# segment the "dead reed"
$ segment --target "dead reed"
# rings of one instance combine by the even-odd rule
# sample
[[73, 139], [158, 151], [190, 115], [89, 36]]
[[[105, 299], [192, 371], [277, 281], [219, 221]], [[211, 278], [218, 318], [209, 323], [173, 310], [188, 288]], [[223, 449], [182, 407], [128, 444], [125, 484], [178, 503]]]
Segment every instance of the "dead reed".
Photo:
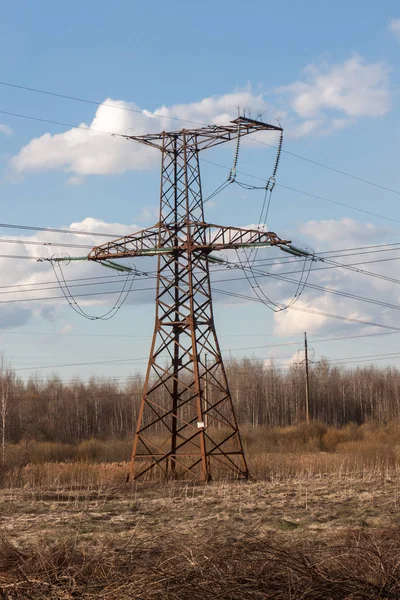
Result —
[[[358, 426], [352, 423], [341, 429], [329, 428], [316, 421], [308, 426], [304, 423], [286, 428], [243, 428], [242, 435], [251, 475], [254, 480], [283, 481], [291, 478], [338, 475], [342, 477], [360, 474], [398, 472], [400, 467], [400, 428], [397, 422], [390, 423], [383, 428], [368, 424]], [[75, 445], [31, 441], [7, 446], [7, 466], [0, 474], [0, 485], [7, 487], [90, 489], [96, 487], [124, 485], [127, 469], [127, 460], [131, 450], [131, 440], [104, 440], [90, 439]], [[216, 478], [224, 479], [227, 474], [215, 471]], [[162, 480], [162, 474], [159, 470], [158, 481]]]
[[315, 600], [372, 600], [376, 598], [396, 599], [400, 598], [400, 529], [392, 529], [374, 532], [349, 530], [334, 538], [301, 540], [273, 534], [263, 538], [253, 533], [238, 534], [230, 530], [228, 538], [222, 539], [193, 532], [191, 536], [176, 538], [172, 531], [168, 538], [132, 536], [128, 543], [121, 545], [104, 541], [90, 546], [74, 538], [66, 538], [51, 542], [39, 540], [34, 544], [17, 545], [4, 536], [0, 539], [0, 593], [2, 598], [17, 600], [71, 599], [75, 598], [119, 600], [131, 599], [142, 600], [218, 600], [268, 599]]

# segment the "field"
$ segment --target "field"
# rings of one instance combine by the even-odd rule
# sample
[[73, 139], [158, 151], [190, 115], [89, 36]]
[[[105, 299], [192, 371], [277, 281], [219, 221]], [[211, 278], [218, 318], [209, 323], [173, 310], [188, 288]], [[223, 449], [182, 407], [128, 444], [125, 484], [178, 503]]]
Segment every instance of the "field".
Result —
[[[285, 436], [287, 449], [273, 452], [262, 450], [258, 436], [246, 438], [251, 469], [257, 476], [249, 482], [223, 480], [201, 485], [180, 481], [125, 484], [126, 464], [122, 462], [39, 462], [14, 467], [6, 474], [0, 494], [0, 599], [54, 599], [93, 598], [151, 600], [221, 599], [228, 600], [273, 598], [292, 599], [363, 599], [400, 597], [400, 473], [395, 446], [383, 443], [398, 429], [393, 426], [364, 434], [364, 440], [343, 441], [349, 432], [330, 433], [327, 440], [337, 438], [343, 446], [329, 452], [317, 449], [311, 435], [305, 439], [302, 452], [295, 452], [288, 438], [298, 439], [298, 431], [274, 432]], [[359, 431], [351, 435], [360, 438]]]

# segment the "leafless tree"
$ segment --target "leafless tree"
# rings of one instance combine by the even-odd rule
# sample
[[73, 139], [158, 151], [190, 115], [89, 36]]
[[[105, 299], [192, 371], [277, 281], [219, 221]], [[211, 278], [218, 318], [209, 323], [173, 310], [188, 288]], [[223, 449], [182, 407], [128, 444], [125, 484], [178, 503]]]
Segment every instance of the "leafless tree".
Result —
[[6, 435], [7, 421], [9, 412], [10, 394], [10, 389], [12, 381], [12, 371], [6, 366], [4, 354], [0, 354], [0, 418], [1, 440], [1, 463], [4, 467], [6, 460]]

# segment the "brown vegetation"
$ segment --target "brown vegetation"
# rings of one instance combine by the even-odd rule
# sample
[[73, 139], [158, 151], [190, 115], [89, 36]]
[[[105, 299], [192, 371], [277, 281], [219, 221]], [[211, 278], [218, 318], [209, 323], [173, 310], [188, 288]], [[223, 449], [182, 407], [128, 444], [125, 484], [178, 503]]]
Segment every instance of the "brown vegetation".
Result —
[[[242, 427], [242, 436], [252, 478], [258, 480], [280, 480], [307, 475], [321, 475], [334, 474], [349, 475], [362, 472], [383, 472], [399, 467], [400, 429], [398, 421], [380, 427], [370, 422], [360, 426], [351, 423], [340, 429], [329, 427], [317, 421], [280, 428], [256, 427]], [[101, 485], [108, 482], [123, 483], [127, 472], [127, 462], [132, 446], [132, 438], [112, 440], [90, 439], [74, 444], [65, 444], [52, 442], [26, 441], [8, 445], [6, 466], [0, 471], [0, 483], [6, 486], [19, 487], [25, 485], [50, 485], [53, 480], [65, 486]], [[223, 478], [227, 475], [221, 472], [214, 474]]]
[[146, 484], [131, 488], [110, 481], [98, 486], [87, 484], [69, 490], [56, 480], [50, 486], [29, 484], [20, 489], [6, 488], [0, 496], [0, 523], [4, 533], [0, 541], [0, 597], [10, 599], [48, 599], [97, 598], [154, 600], [283, 598], [300, 599], [355, 599], [398, 598], [400, 591], [399, 565], [400, 535], [397, 506], [400, 472], [367, 473], [339, 478], [338, 474], [322, 477], [307, 475], [290, 480], [250, 483], [220, 482], [204, 486], [194, 486], [179, 481], [157, 486]]
[[102, 598], [113, 600], [260, 599], [360, 600], [400, 597], [400, 523], [398, 512], [400, 481], [400, 411], [397, 394], [398, 373], [392, 370], [362, 369], [351, 371], [333, 369], [323, 362], [312, 368], [312, 423], [302, 423], [303, 375], [296, 367], [285, 374], [274, 369], [262, 369], [256, 361], [239, 361], [229, 374], [252, 479], [250, 483], [221, 479], [205, 486], [183, 481], [143, 481], [131, 487], [124, 484], [141, 384], [139, 377], [122, 388], [117, 383], [93, 380], [88, 386], [78, 382], [67, 385], [54, 378], [47, 381], [33, 380], [25, 385], [8, 373], [5, 463], [0, 470], [0, 600]]
[[134, 537], [122, 548], [103, 541], [94, 547], [81, 544], [71, 537], [51, 543], [17, 546], [4, 537], [0, 542], [0, 574], [0, 583], [4, 599], [58, 599], [91, 598], [159, 600], [197, 600], [289, 599], [370, 600], [376, 598], [397, 599], [400, 595], [400, 568], [398, 558], [400, 546], [400, 531], [391, 529], [376, 535], [366, 532], [349, 532], [331, 541], [289, 541], [281, 536], [273, 535], [265, 538], [254, 535], [241, 535], [230, 538], [229, 543], [211, 536], [197, 535], [181, 540], [172, 535], [167, 539], [138, 540]]

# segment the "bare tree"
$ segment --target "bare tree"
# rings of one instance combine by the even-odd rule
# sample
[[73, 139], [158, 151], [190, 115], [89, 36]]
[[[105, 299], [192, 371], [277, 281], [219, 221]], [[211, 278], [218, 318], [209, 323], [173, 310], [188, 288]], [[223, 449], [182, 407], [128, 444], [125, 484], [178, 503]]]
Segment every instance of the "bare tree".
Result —
[[7, 420], [9, 409], [9, 401], [11, 377], [11, 371], [6, 366], [4, 356], [2, 353], [0, 356], [0, 418], [1, 440], [1, 463], [4, 467], [6, 460], [6, 432]]

